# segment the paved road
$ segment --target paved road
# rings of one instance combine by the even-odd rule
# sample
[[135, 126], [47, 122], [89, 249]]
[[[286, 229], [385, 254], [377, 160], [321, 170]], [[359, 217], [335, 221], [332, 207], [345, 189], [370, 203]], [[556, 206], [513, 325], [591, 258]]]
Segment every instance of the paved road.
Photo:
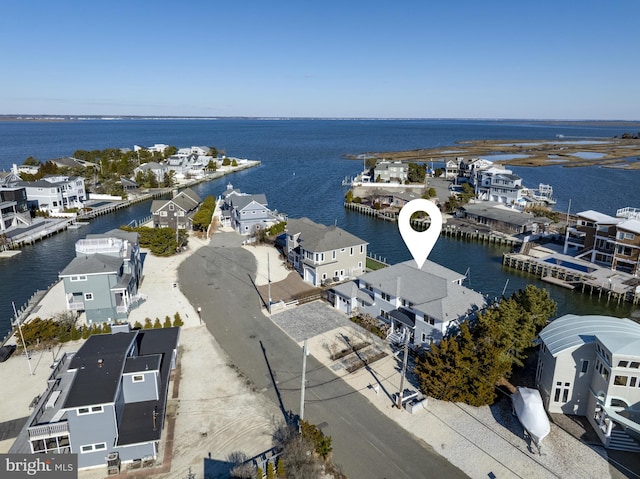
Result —
[[[237, 239], [232, 234], [216, 234], [211, 245], [200, 249], [184, 262], [179, 269], [180, 288], [194, 305], [202, 307], [202, 317], [208, 328], [236, 365], [252, 382], [257, 390], [264, 390], [280, 407], [284, 414], [288, 411], [299, 414], [299, 407], [302, 355], [300, 347], [268, 318], [262, 314], [257, 293], [251, 280], [256, 270], [255, 259], [249, 252], [238, 247]], [[437, 454], [425, 443], [412, 436], [366, 401], [361, 395], [309, 355], [307, 362], [307, 384], [305, 408], [305, 419], [322, 426], [322, 430], [332, 437], [334, 462], [351, 478], [371, 477], [379, 478], [466, 477], [461, 471]]]

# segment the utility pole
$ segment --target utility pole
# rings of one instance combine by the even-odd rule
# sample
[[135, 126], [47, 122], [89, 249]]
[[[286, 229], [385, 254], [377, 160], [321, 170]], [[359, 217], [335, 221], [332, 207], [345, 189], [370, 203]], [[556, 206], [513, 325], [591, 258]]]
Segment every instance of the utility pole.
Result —
[[12, 304], [14, 312], [15, 321], [17, 324], [24, 351], [27, 359], [30, 373], [30, 375], [33, 375], [32, 366], [31, 368], [30, 358], [22, 332], [21, 325], [21, 324], [18, 317], [14, 302], [12, 300]]
[[270, 267], [270, 258], [268, 253], [267, 252], [268, 272], [268, 312], [270, 316], [271, 314], [271, 306], [272, 302], [271, 291]]
[[306, 360], [308, 353], [307, 339], [305, 338], [303, 348], [303, 354], [302, 377], [301, 385], [300, 408], [300, 421], [304, 420], [304, 403], [305, 393], [306, 371]]
[[405, 339], [403, 357], [403, 364], [401, 376], [400, 389], [398, 397], [397, 405], [398, 409], [402, 409], [403, 394], [404, 386], [404, 381], [407, 367], [408, 355], [408, 350], [409, 338], [410, 334], [408, 328], [404, 328], [405, 335]]

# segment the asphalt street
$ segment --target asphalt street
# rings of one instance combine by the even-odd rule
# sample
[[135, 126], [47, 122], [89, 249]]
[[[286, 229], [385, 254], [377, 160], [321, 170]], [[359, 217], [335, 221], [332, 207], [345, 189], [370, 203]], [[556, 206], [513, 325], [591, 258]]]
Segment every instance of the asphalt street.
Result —
[[[202, 308], [202, 320], [235, 365], [259, 391], [264, 391], [280, 408], [284, 418], [289, 414], [299, 414], [302, 361], [302, 351], [298, 344], [262, 313], [260, 301], [252, 280], [256, 271], [255, 257], [239, 246], [238, 236], [231, 233], [217, 233], [208, 246], [201, 248], [181, 265], [178, 272], [179, 287], [194, 306]], [[434, 477], [461, 478], [467, 476], [424, 443], [407, 432], [373, 406], [356, 391], [311, 356], [307, 357], [305, 419], [320, 426], [324, 433], [332, 437], [334, 461], [349, 478], [421, 478]]]

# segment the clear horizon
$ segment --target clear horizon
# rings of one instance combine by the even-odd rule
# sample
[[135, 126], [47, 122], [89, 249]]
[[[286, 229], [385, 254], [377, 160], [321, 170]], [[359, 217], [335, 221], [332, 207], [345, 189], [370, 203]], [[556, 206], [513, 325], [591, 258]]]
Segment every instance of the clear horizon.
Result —
[[336, 119], [462, 119], [558, 121], [640, 121], [640, 92], [636, 85], [640, 67], [634, 60], [636, 20], [640, 15], [640, 2], [623, 0], [613, 5], [591, 0], [556, 2], [545, 0], [529, 4], [480, 3], [466, 0], [454, 3], [405, 1], [393, 5], [378, 0], [341, 2], [331, 0], [316, 5], [285, 1], [268, 4], [253, 0], [235, 4], [194, 0], [183, 5], [161, 0], [152, 5], [91, 3], [70, 0], [61, 5], [42, 0], [26, 2], [8, 0], [0, 6], [0, 42], [11, 47], [3, 50], [3, 75], [0, 79], [0, 114], [19, 116], [87, 116], [297, 118]]

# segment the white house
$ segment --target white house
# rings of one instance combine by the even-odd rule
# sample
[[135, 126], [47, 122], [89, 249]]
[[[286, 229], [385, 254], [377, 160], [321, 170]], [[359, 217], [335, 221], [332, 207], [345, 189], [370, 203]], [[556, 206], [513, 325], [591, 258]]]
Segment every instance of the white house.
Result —
[[482, 169], [477, 172], [477, 180], [475, 184], [477, 194], [479, 199], [501, 203], [510, 204], [522, 204], [526, 203], [523, 193], [522, 179], [510, 170], [500, 167], [494, 166], [487, 169]]
[[10, 186], [25, 188], [29, 207], [55, 213], [60, 212], [68, 208], [82, 208], [87, 198], [87, 194], [85, 189], [84, 178], [65, 175], [49, 175], [37, 181], [32, 182], [20, 181], [12, 182]]
[[640, 451], [640, 324], [628, 319], [594, 315], [582, 316], [568, 314], [553, 321], [540, 332], [540, 348], [536, 382], [548, 412], [586, 417], [605, 447], [613, 449]]
[[474, 317], [478, 312], [487, 306], [485, 296], [461, 285], [466, 276], [427, 260], [420, 270], [413, 261], [407, 261], [361, 275], [356, 280], [338, 285], [332, 288], [328, 296], [329, 301], [335, 308], [348, 314], [367, 313], [390, 325], [391, 329], [390, 340], [402, 342], [408, 331], [411, 344], [415, 346], [427, 346], [432, 342], [438, 343], [453, 327], [458, 326], [460, 322]]

